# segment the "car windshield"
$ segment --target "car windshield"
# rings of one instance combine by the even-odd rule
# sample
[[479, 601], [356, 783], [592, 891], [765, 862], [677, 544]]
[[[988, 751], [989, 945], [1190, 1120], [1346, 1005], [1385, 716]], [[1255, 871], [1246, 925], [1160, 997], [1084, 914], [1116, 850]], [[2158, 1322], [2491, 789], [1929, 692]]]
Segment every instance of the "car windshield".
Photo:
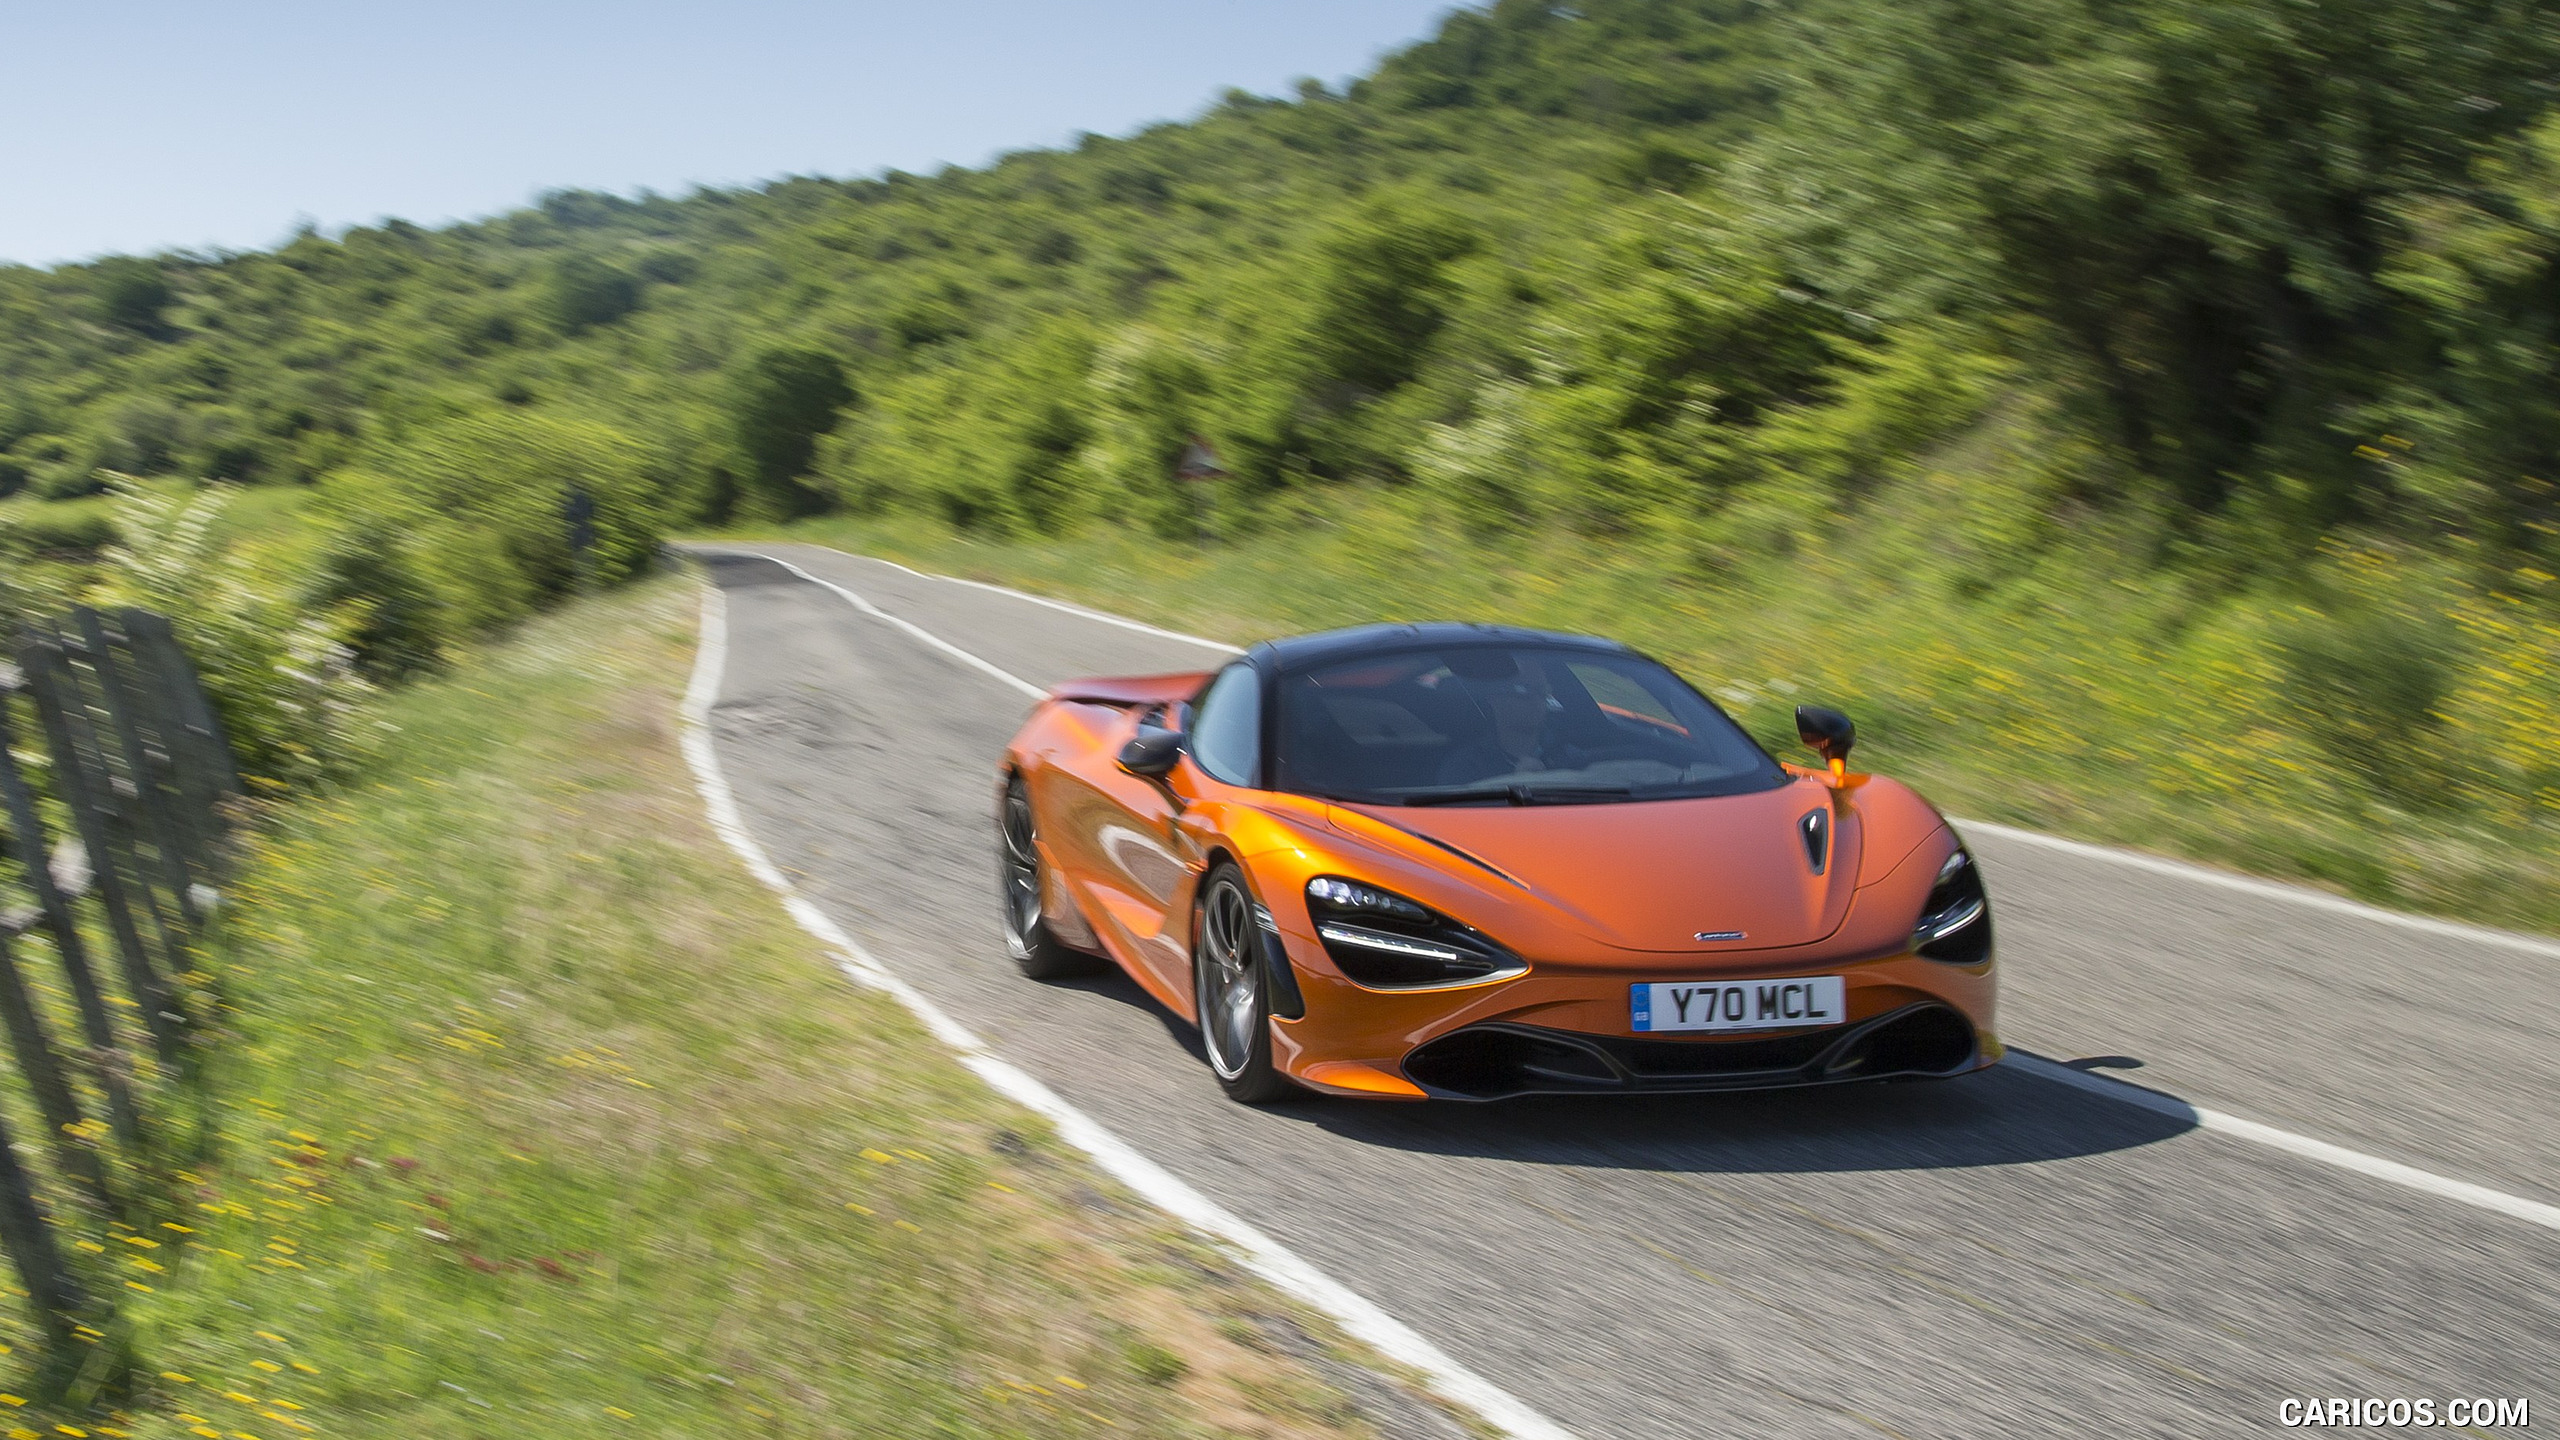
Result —
[[1580, 804], [1729, 794], [1783, 784], [1784, 772], [1724, 714], [1661, 665], [1631, 654], [1562, 647], [1473, 645], [1368, 657], [1284, 676], [1279, 687], [1275, 779], [1280, 788], [1330, 798], [1391, 805], [1470, 804]]

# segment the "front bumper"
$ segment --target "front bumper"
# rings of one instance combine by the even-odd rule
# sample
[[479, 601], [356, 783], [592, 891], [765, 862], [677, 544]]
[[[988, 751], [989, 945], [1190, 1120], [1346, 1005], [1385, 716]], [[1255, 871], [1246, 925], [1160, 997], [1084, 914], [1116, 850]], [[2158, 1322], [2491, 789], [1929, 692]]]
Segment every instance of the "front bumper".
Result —
[[[1285, 1072], [1319, 1092], [1377, 1098], [1491, 1100], [1538, 1094], [1661, 1094], [1812, 1086], [1889, 1078], [1953, 1076], [1994, 1062], [2002, 1052], [1995, 1035], [1993, 962], [1957, 967], [1909, 953], [1863, 959], [1727, 954], [1627, 968], [1536, 964], [1525, 977], [1433, 992], [1372, 990], [1350, 983], [1325, 963], [1312, 936], [1292, 935], [1285, 942], [1302, 1015], [1273, 1021], [1274, 1058]], [[1632, 1029], [1630, 986], [1651, 981], [1771, 979], [1826, 974], [1844, 976], [1847, 1022], [1819, 1029], [1708, 1036], [1640, 1035]]]

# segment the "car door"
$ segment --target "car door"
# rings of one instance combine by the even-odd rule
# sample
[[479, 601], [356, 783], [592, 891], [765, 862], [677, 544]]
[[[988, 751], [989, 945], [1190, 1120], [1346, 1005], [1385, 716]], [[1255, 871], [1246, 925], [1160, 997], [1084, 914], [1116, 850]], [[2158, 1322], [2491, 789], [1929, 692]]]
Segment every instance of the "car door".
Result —
[[1163, 707], [1148, 707], [1111, 726], [1090, 762], [1077, 768], [1068, 800], [1068, 823], [1078, 849], [1088, 912], [1105, 931], [1105, 942], [1144, 985], [1178, 1012], [1188, 1012], [1188, 897], [1192, 873], [1186, 845], [1174, 828], [1180, 806], [1176, 779], [1139, 776], [1117, 766], [1113, 757], [1141, 724], [1179, 720]]

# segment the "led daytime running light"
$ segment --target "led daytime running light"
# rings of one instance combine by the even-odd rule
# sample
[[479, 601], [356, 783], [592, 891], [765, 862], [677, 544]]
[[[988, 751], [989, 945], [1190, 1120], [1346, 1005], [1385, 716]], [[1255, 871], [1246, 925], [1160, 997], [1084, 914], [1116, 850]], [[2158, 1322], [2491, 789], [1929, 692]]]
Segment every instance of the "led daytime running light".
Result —
[[1452, 949], [1347, 926], [1326, 924], [1319, 926], [1319, 936], [1330, 942], [1447, 963], [1463, 962], [1474, 958]]

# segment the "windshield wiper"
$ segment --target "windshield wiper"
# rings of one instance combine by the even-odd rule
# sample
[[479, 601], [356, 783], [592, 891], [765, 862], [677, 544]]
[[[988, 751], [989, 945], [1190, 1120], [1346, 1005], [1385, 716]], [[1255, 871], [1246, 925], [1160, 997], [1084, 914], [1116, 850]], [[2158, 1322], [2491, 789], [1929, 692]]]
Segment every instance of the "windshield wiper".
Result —
[[1511, 783], [1422, 792], [1409, 792], [1388, 803], [1406, 806], [1431, 806], [1501, 801], [1517, 806], [1626, 798], [1632, 795], [1630, 787], [1623, 785], [1543, 785], [1524, 783]]

